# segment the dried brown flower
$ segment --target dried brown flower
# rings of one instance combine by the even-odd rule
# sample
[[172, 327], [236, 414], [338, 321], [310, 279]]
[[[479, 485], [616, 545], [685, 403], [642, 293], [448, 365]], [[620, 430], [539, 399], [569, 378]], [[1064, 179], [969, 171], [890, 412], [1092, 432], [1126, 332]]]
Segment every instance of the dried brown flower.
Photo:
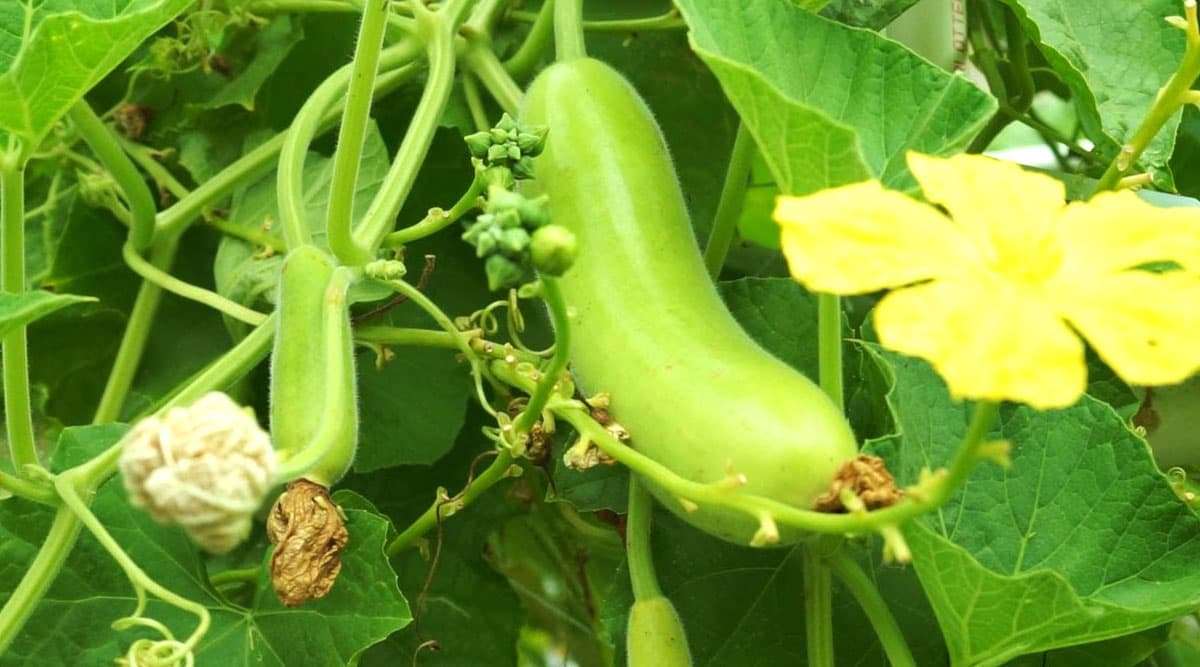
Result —
[[310, 600], [323, 597], [330, 591], [341, 569], [341, 554], [349, 539], [344, 514], [331, 498], [327, 488], [305, 479], [290, 482], [275, 504], [267, 521], [267, 530], [270, 541], [276, 545], [270, 564], [271, 579], [278, 598], [286, 607], [296, 607]]
[[814, 510], [831, 513], [842, 513], [848, 511], [842, 501], [843, 490], [850, 490], [862, 503], [868, 509], [876, 509], [893, 505], [901, 499], [902, 493], [896, 486], [894, 478], [888, 471], [882, 459], [873, 456], [861, 455], [856, 458], [845, 462], [836, 473], [829, 490], [817, 499], [814, 504]]

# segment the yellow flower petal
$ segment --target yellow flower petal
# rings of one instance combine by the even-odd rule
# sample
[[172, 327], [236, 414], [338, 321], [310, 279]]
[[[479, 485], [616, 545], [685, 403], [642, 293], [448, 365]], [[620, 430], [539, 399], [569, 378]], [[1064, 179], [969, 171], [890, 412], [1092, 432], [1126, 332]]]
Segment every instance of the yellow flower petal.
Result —
[[930, 361], [956, 398], [1020, 401], [1041, 409], [1070, 406], [1080, 397], [1086, 386], [1084, 347], [1078, 338], [1044, 302], [985, 277], [970, 283], [938, 281], [892, 292], [879, 303], [875, 312], [875, 326], [883, 346]]
[[1200, 271], [1200, 208], [1162, 208], [1151, 205], [1130, 191], [1100, 193], [1089, 202], [1069, 204], [1059, 221], [1059, 237], [1067, 250], [1065, 271], [1080, 271], [1094, 274], [1123, 270], [1151, 262], [1172, 260], [1193, 271]]
[[870, 181], [822, 191], [806, 197], [779, 197], [773, 217], [781, 224], [781, 245], [793, 276], [812, 290], [838, 294], [865, 293], [888, 287], [904, 285], [934, 277], [959, 273], [978, 261], [976, 252], [950, 221], [934, 209], [899, 193], [884, 189], [878, 182]]
[[[909, 152], [908, 165], [921, 186], [927, 200], [945, 207], [964, 233], [978, 245], [985, 259], [1002, 270], [1013, 264], [1042, 263], [1046, 254], [1053, 260], [1057, 246], [1052, 224], [1065, 203], [1065, 187], [1055, 179], [1022, 169], [1019, 165], [982, 156], [965, 154], [943, 159]], [[1046, 243], [1052, 243], [1054, 248], [1047, 248]]]
[[1122, 273], [1091, 277], [1085, 282], [1059, 286], [1055, 296], [1060, 300], [1059, 310], [1092, 345], [1103, 360], [1121, 377], [1132, 384], [1161, 385], [1181, 382], [1200, 369], [1200, 276], [1183, 272], [1159, 274], [1130, 271]]

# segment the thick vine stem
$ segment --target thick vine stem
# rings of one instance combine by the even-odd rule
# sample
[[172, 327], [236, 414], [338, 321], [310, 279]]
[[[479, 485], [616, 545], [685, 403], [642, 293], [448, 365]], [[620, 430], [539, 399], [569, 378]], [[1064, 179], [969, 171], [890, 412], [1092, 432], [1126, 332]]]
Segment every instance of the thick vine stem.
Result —
[[736, 233], [738, 219], [749, 183], [749, 176], [756, 149], [754, 139], [744, 123], [739, 123], [726, 174], [717, 210], [704, 252], [704, 261], [710, 275], [715, 281], [719, 275]]
[[825, 563], [849, 591], [863, 610], [877, 636], [892, 667], [916, 667], [915, 661], [899, 626], [875, 583], [871, 581], [861, 566], [843, 549], [827, 556]]
[[498, 482], [512, 475], [513, 457], [506, 451], [501, 450], [485, 470], [467, 484], [465, 488], [449, 500], [438, 499], [423, 513], [390, 542], [387, 546], [386, 553], [389, 558], [394, 558], [407, 549], [415, 546], [424, 535], [436, 527], [437, 523], [462, 510]]
[[1186, 46], [1183, 58], [1176, 70], [1161, 89], [1141, 123], [1110, 164], [1092, 191], [1091, 195], [1118, 187], [1121, 179], [1134, 169], [1139, 158], [1167, 121], [1177, 113], [1182, 106], [1193, 101], [1191, 87], [1200, 74], [1200, 21], [1198, 21], [1196, 0], [1184, 0], [1185, 17], [1182, 22], [1173, 20], [1172, 25], [1183, 29], [1186, 35]]
[[813, 545], [807, 543], [803, 548], [804, 606], [806, 637], [807, 665], [814, 667], [833, 667], [834, 661], [831, 572]]
[[61, 505], [57, 510], [44, 542], [25, 574], [0, 609], [0, 655], [4, 654], [21, 631], [48, 589], [53, 583], [74, 546], [82, 526], [72, 509]]
[[[555, 417], [571, 424], [581, 436], [589, 439], [611, 458], [668, 491], [687, 507], [710, 505], [735, 510], [769, 523], [775, 522], [810, 532], [846, 535], [876, 532], [893, 541], [903, 541], [896, 527], [906, 521], [935, 510], [945, 503], [964, 482], [978, 462], [997, 459], [995, 444], [985, 441], [998, 413], [998, 405], [990, 402], [978, 402], [966, 434], [948, 468], [925, 475], [917, 485], [906, 490], [906, 498], [889, 507], [872, 511], [858, 510], [843, 514], [827, 513], [800, 508], [759, 496], [728, 491], [720, 482], [708, 484], [682, 478], [663, 465], [620, 441], [594, 420], [586, 406], [580, 401], [556, 397], [546, 407]], [[504, 362], [495, 362], [490, 366], [496, 378], [529, 394], [537, 383]], [[894, 544], [893, 552], [903, 557], [906, 551], [902, 542]]]
[[139, 172], [126, 153], [116, 135], [95, 113], [86, 100], [80, 99], [70, 110], [68, 114], [82, 137], [120, 187], [131, 213], [129, 241], [137, 250], [142, 251], [150, 246], [154, 238], [156, 209], [153, 196]]
[[[144, 352], [163, 291], [162, 287], [153, 281], [144, 278], [136, 297], [114, 362], [93, 418], [93, 423], [107, 423], [118, 419]], [[151, 252], [149, 263], [165, 275], [173, 263], [178, 249], [178, 237], [160, 236]], [[137, 251], [130, 246], [130, 250], [136, 255]]]
[[360, 27], [336, 149], [333, 158], [333, 166], [326, 219], [328, 242], [331, 250], [343, 262], [354, 262], [360, 258], [352, 237], [352, 211], [362, 153], [368, 125], [373, 87], [377, 73], [390, 6], [390, 0], [368, 0], [364, 5]]
[[656, 576], [650, 539], [652, 522], [653, 500], [650, 494], [642, 485], [635, 475], [629, 477], [628, 511], [625, 531], [628, 568], [635, 600], [646, 600], [663, 595]]
[[368, 258], [372, 257], [393, 224], [415, 181], [417, 173], [427, 153], [453, 88], [455, 69], [455, 34], [471, 2], [450, 0], [436, 13], [428, 10], [420, 3], [413, 4], [418, 33], [426, 42], [429, 65], [428, 80], [401, 145], [376, 197], [371, 203], [354, 235], [355, 244]]
[[554, 9], [554, 30], [556, 53], [556, 60], [563, 61], [586, 57], [586, 48], [583, 30], [582, 7], [582, 0], [557, 0]]
[[[339, 102], [350, 85], [355, 65], [352, 63], [341, 68], [325, 79], [310, 96], [295, 117], [279, 149], [279, 167], [277, 173], [277, 185], [280, 220], [288, 249], [312, 241], [306, 217], [303, 189], [304, 164], [308, 147], [319, 132], [323, 116]], [[419, 39], [411, 38], [380, 52], [378, 59], [380, 68], [399, 67], [416, 59], [423, 45]], [[359, 263], [367, 261], [371, 258], [357, 246], [352, 254]], [[361, 155], [361, 144], [358, 151]]]
[[[533, 73], [541, 59], [550, 45], [553, 38], [553, 22], [554, 0], [546, 0], [534, 18], [529, 32], [515, 53], [503, 63], [505, 70], [516, 80], [525, 80]], [[517, 13], [513, 12], [510, 16]]]
[[[26, 476], [25, 466], [39, 466], [33, 422], [28, 367], [27, 326], [21, 325], [13, 328], [3, 339], [2, 354], [5, 422], [11, 462], [19, 475]], [[0, 168], [0, 258], [0, 289], [13, 295], [25, 292], [24, 183], [24, 164], [9, 154]]]
[[0, 469], [0, 491], [8, 492], [17, 497], [47, 505], [55, 506], [59, 505], [59, 498], [52, 488], [41, 484], [35, 481], [21, 478]]
[[523, 92], [519, 84], [515, 81], [490, 46], [473, 40], [467, 46], [462, 56], [465, 63], [482, 83], [504, 111], [514, 116], [518, 115]]

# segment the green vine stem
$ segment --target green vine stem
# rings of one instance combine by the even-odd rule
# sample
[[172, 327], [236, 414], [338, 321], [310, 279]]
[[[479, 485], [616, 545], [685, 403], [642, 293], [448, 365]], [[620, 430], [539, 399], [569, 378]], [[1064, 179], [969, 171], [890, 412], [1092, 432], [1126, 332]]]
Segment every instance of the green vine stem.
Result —
[[832, 594], [831, 571], [823, 561], [819, 546], [815, 543], [808, 543], [802, 546], [804, 591], [804, 613], [806, 636], [807, 665], [814, 667], [831, 667], [835, 666], [834, 657]]
[[[93, 418], [93, 423], [108, 423], [120, 418], [121, 412], [146, 346], [163, 290], [158, 284], [150, 280], [143, 280], [136, 297], [115, 359]], [[178, 245], [178, 238], [162, 236], [158, 240], [151, 252], [149, 264], [166, 275], [176, 256]]]
[[[324, 80], [310, 96], [295, 117], [286, 134], [280, 149], [276, 185], [280, 219], [285, 240], [289, 249], [312, 241], [306, 218], [303, 184], [304, 163], [309, 146], [318, 134], [323, 116], [341, 101], [351, 81], [354, 63], [339, 69]], [[379, 66], [384, 67], [399, 67], [416, 59], [420, 53], [421, 43], [415, 39], [407, 39], [382, 51], [379, 56]], [[356, 251], [356, 256], [363, 254]]]
[[542, 413], [555, 390], [567, 365], [571, 341], [570, 322], [566, 303], [556, 279], [549, 276], [540, 276], [540, 295], [550, 311], [555, 334], [555, 342], [553, 356], [530, 393], [528, 403], [523, 411], [517, 416], [512, 425], [515, 436], [521, 438], [528, 434], [538, 420], [542, 417]]
[[[463, 71], [461, 78], [462, 91], [476, 131], [487, 131], [491, 126], [477, 80], [469, 71]], [[384, 242], [386, 246], [386, 237]]]
[[428, 11], [420, 2], [412, 5], [416, 17], [418, 34], [426, 41], [429, 66], [427, 82], [404, 138], [376, 196], [354, 234], [354, 243], [367, 258], [372, 257], [394, 222], [415, 181], [417, 173], [427, 153], [453, 88], [455, 69], [455, 55], [454, 34], [470, 2], [450, 0], [436, 13]]
[[389, 558], [394, 558], [404, 551], [418, 544], [420, 539], [441, 521], [464, 509], [485, 492], [498, 482], [512, 475], [514, 460], [508, 452], [501, 450], [482, 473], [470, 480], [462, 491], [451, 499], [439, 498], [426, 510], [387, 545], [386, 553]]
[[583, 29], [582, 10], [582, 0], [557, 0], [554, 10], [554, 29], [556, 56], [557, 61], [564, 61], [586, 57], [586, 49]]
[[1184, 0], [1185, 15], [1183, 22], [1173, 20], [1172, 24], [1183, 29], [1186, 34], [1186, 44], [1184, 56], [1176, 70], [1160, 90], [1154, 102], [1141, 123], [1110, 164], [1092, 191], [1092, 195], [1116, 188], [1120, 182], [1136, 165], [1139, 158], [1167, 121], [1177, 113], [1183, 105], [1197, 102], [1200, 98], [1190, 88], [1200, 74], [1200, 24], [1197, 17], [1197, 0]]
[[352, 219], [354, 198], [362, 152], [367, 132], [373, 88], [377, 72], [391, 0], [368, 0], [364, 5], [359, 34], [351, 69], [340, 130], [334, 156], [326, 220], [329, 247], [338, 258], [347, 264], [364, 263], [368, 258], [361, 256], [352, 238]]
[[82, 526], [79, 520], [69, 507], [59, 506], [44, 542], [25, 574], [0, 609], [0, 655], [4, 655], [24, 626], [42, 598], [57, 576], [75, 544]]
[[651, 545], [651, 528], [653, 508], [653, 501], [651, 495], [642, 485], [636, 475], [630, 475], [629, 482], [628, 509], [625, 532], [626, 542], [627, 562], [635, 600], [645, 600], [663, 596], [656, 576]]
[[[55, 486], [64, 504], [91, 533], [123, 570], [136, 591], [137, 605], [129, 619], [136, 622], [145, 611], [147, 591], [174, 607], [195, 614], [199, 619], [196, 629], [172, 654], [164, 657], [164, 664], [172, 664], [190, 654], [207, 631], [212, 618], [204, 606], [166, 589], [145, 573], [116, 541], [83, 500], [74, 478], [69, 472], [58, 477]], [[91, 487], [85, 485], [85, 489], [90, 495]]]
[[488, 90], [503, 110], [513, 116], [517, 116], [523, 95], [522, 89], [509, 73], [490, 46], [474, 41], [469, 43], [463, 55], [464, 63]]
[[285, 242], [278, 237], [271, 234], [262, 227], [249, 227], [230, 222], [214, 216], [206, 219], [205, 223], [222, 234], [242, 240], [253, 245], [269, 249], [272, 253], [285, 254], [287, 250]]
[[[158, 234], [180, 233], [195, 220], [200, 217], [205, 207], [211, 206], [244, 185], [250, 179], [266, 171], [274, 164], [290, 134], [289, 130], [280, 133], [256, 147], [197, 187], [169, 208], [159, 213], [156, 225]], [[420, 69], [412, 66], [399, 66], [378, 77], [375, 89], [376, 99], [388, 94], [413, 77]], [[336, 105], [321, 116], [316, 131], [318, 135], [332, 128], [338, 117]], [[380, 61], [387, 64], [389, 54], [394, 55], [400, 60], [399, 53], [385, 50]]]
[[86, 100], [81, 99], [67, 112], [82, 137], [117, 183], [129, 207], [131, 215], [129, 241], [137, 251], [143, 251], [151, 245], [154, 236], [156, 208], [153, 196], [141, 175], [122, 147], [115, 134], [96, 114]]
[[36, 481], [21, 478], [0, 469], [0, 491], [5, 491], [21, 498], [47, 505], [56, 506], [60, 503], [58, 496], [50, 487], [40, 484]]
[[[25, 466], [39, 466], [33, 422], [28, 369], [27, 328], [22, 325], [14, 327], [3, 339], [2, 353], [5, 423], [11, 461], [18, 475], [27, 476]], [[9, 154], [0, 167], [0, 250], [2, 257], [0, 272], [0, 290], [10, 294], [19, 294], [25, 292], [24, 183], [24, 165]]]
[[261, 573], [261, 568], [256, 566], [246, 568], [225, 570], [209, 576], [209, 583], [214, 587], [219, 588], [232, 585], [239, 584], [253, 583], [257, 581]]
[[749, 176], [755, 153], [756, 145], [754, 139], [744, 123], [739, 123], [715, 217], [704, 252], [704, 261], [711, 277], [716, 280], [719, 275], [735, 236], [739, 215], [742, 209], [749, 182]]
[[455, 223], [472, 210], [479, 206], [479, 198], [486, 190], [488, 183], [481, 168], [476, 168], [472, 182], [461, 198], [448, 210], [437, 208], [431, 209], [422, 220], [412, 225], [390, 233], [385, 237], [382, 245], [386, 247], [398, 247], [431, 235]]
[[144, 279], [154, 283], [163, 289], [185, 298], [208, 306], [232, 318], [254, 326], [262, 324], [266, 319], [267, 315], [244, 306], [226, 298], [215, 292], [183, 281], [160, 269], [140, 256], [131, 245], [127, 244], [123, 247], [123, 256], [127, 264]]
[[[836, 534], [861, 534], [876, 531], [891, 541], [901, 539], [895, 528], [903, 522], [938, 509], [964, 482], [977, 463], [986, 460], [1000, 460], [1006, 455], [1006, 447], [999, 443], [988, 443], [986, 438], [998, 414], [998, 405], [990, 402], [978, 402], [966, 434], [948, 468], [929, 473], [914, 487], [907, 490], [906, 497], [895, 505], [879, 510], [832, 514], [799, 508], [763, 497], [731, 491], [721, 484], [706, 484], [682, 478], [663, 465], [621, 442], [592, 418], [586, 406], [577, 400], [557, 398], [547, 406], [555, 416], [568, 422], [584, 437], [590, 438], [603, 452], [631, 470], [670, 492], [673, 496], [696, 505], [729, 508], [760, 519], [769, 518], [779, 523], [810, 532]], [[502, 362], [492, 363], [492, 371], [499, 379], [526, 392], [531, 392], [535, 383]], [[894, 553], [901, 562], [907, 559], [908, 553], [900, 551]], [[893, 542], [893, 546], [902, 550], [905, 545]]]
[[[74, 546], [83, 525], [71, 508], [63, 506], [58, 509], [46, 538], [30, 566], [0, 611], [0, 655], [4, 652], [22, 629], [38, 603], [52, 584]], [[153, 411], [165, 410], [175, 406], [190, 404], [207, 392], [228, 386], [238, 380], [258, 364], [268, 353], [274, 332], [274, 315], [257, 328], [219, 359], [195, 376], [171, 398], [156, 407]], [[73, 484], [81, 497], [86, 498], [115, 472], [121, 449], [119, 442], [91, 460], [61, 475], [71, 475]]]
[[190, 190], [179, 181], [158, 159], [169, 154], [169, 151], [159, 151], [148, 146], [135, 142], [120, 135], [114, 135], [122, 148], [132, 161], [150, 176], [159, 187], [164, 189], [176, 199], [181, 199], [190, 194]]
[[[553, 22], [554, 0], [546, 0], [532, 20], [533, 22], [529, 32], [515, 53], [503, 63], [505, 70], [515, 79], [520, 81], [528, 79], [536, 69], [550, 45], [553, 38]], [[515, 11], [510, 16], [516, 15]]]
[[[687, 25], [677, 10], [673, 9], [657, 16], [641, 18], [582, 21], [582, 30], [594, 32], [640, 32], [687, 29]], [[513, 11], [508, 15], [511, 20], [536, 24], [540, 17], [540, 12], [536, 13], [525, 11]]]
[[818, 294], [818, 336], [819, 382], [821, 387], [839, 409], [844, 408], [843, 383], [842, 334], [842, 322], [841, 299], [838, 295]]
[[917, 667], [914, 658], [894, 616], [882, 596], [875, 582], [871, 581], [861, 566], [844, 550], [840, 550], [826, 557], [826, 564], [856, 600], [865, 613], [875, 632], [892, 667]]

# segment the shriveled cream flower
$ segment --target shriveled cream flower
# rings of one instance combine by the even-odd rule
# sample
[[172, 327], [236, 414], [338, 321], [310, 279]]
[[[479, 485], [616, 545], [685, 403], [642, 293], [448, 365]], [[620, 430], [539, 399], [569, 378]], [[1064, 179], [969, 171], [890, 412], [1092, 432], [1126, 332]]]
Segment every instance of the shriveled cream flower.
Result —
[[213, 554], [226, 553], [246, 538], [252, 526], [252, 517], [273, 485], [276, 459], [269, 437], [252, 416], [223, 393], [213, 391], [186, 408], [172, 408], [163, 415], [142, 419], [125, 437], [119, 466], [132, 504], [145, 510], [158, 521], [182, 526], [194, 542]]

